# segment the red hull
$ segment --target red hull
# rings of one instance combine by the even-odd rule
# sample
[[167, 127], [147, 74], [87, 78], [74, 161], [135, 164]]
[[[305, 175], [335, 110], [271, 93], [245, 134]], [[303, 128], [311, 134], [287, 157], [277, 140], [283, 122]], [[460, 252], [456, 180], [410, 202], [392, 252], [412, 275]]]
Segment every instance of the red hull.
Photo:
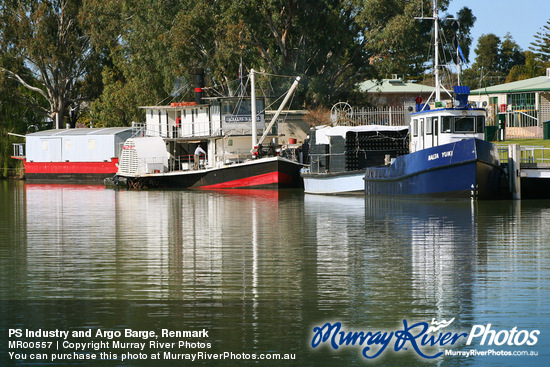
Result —
[[199, 187], [202, 189], [222, 189], [248, 187], [259, 187], [263, 186], [267, 187], [272, 186], [277, 186], [280, 184], [284, 185], [288, 185], [292, 184], [292, 178], [287, 174], [280, 172], [272, 172], [268, 173], [234, 180], [216, 184], [210, 185], [206, 185]]
[[30, 180], [55, 181], [95, 181], [102, 182], [103, 179], [114, 176], [118, 169], [117, 164], [119, 158], [114, 158], [107, 162], [31, 162], [25, 161], [25, 179]]
[[218, 189], [244, 189], [248, 188], [263, 189], [294, 188], [304, 187], [299, 172], [302, 165], [292, 161], [275, 157], [269, 157], [254, 161], [236, 164], [220, 168], [191, 171], [176, 171], [168, 173], [151, 174], [134, 177], [120, 176], [127, 180], [128, 187], [133, 188], [147, 187], [152, 188], [171, 188]]

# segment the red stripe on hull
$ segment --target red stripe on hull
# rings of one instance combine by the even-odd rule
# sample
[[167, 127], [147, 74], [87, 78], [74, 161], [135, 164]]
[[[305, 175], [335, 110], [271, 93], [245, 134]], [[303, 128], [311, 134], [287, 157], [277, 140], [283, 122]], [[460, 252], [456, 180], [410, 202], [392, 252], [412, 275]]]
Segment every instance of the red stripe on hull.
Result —
[[203, 189], [222, 189], [235, 188], [250, 187], [267, 186], [279, 184], [289, 184], [293, 181], [290, 176], [284, 173], [278, 172], [272, 172], [268, 173], [244, 178], [211, 185], [201, 186], [198, 188]]
[[115, 165], [119, 162], [117, 158], [113, 158], [110, 162], [31, 162], [25, 161], [25, 173], [28, 174], [114, 174], [118, 171], [118, 167]]

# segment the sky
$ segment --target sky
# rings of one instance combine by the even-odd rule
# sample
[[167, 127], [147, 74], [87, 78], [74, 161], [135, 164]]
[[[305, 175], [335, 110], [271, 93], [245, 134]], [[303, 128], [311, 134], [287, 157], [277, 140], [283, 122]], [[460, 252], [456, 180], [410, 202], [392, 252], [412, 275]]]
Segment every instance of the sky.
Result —
[[461, 9], [466, 6], [472, 10], [473, 14], [477, 19], [471, 32], [473, 38], [472, 51], [470, 58], [470, 64], [474, 63], [475, 57], [474, 50], [477, 45], [477, 40], [481, 35], [492, 33], [503, 40], [505, 35], [509, 32], [516, 43], [525, 51], [529, 49], [530, 43], [535, 40], [534, 36], [550, 19], [550, 0], [451, 0], [448, 13], [455, 15]]

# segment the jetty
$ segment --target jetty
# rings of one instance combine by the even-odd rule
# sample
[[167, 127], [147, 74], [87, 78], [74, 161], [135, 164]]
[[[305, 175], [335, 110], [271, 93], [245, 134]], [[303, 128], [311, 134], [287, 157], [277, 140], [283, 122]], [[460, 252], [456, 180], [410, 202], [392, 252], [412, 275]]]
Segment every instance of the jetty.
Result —
[[512, 199], [518, 200], [525, 199], [550, 199], [550, 148], [539, 146], [525, 146], [523, 147], [518, 144], [511, 144], [507, 147], [499, 147], [500, 162], [507, 173], [508, 181], [508, 186]]

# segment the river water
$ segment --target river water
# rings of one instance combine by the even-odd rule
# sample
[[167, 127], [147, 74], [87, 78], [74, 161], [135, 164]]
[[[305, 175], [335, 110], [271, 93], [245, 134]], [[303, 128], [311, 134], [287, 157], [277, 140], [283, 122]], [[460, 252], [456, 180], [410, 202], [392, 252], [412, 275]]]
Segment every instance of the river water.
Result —
[[[0, 181], [0, 365], [94, 365], [339, 366], [531, 366], [550, 365], [550, 201], [512, 202], [424, 201], [304, 195], [301, 191], [228, 190], [224, 191], [114, 191], [101, 186], [28, 184], [16, 181]], [[327, 333], [326, 322], [344, 332], [371, 332], [370, 337], [347, 346]], [[432, 334], [433, 347], [421, 335]], [[175, 335], [174, 331], [190, 331], [194, 334]], [[425, 326], [441, 327], [426, 332]], [[88, 343], [79, 350], [76, 343]], [[195, 361], [174, 359], [193, 357]]]

